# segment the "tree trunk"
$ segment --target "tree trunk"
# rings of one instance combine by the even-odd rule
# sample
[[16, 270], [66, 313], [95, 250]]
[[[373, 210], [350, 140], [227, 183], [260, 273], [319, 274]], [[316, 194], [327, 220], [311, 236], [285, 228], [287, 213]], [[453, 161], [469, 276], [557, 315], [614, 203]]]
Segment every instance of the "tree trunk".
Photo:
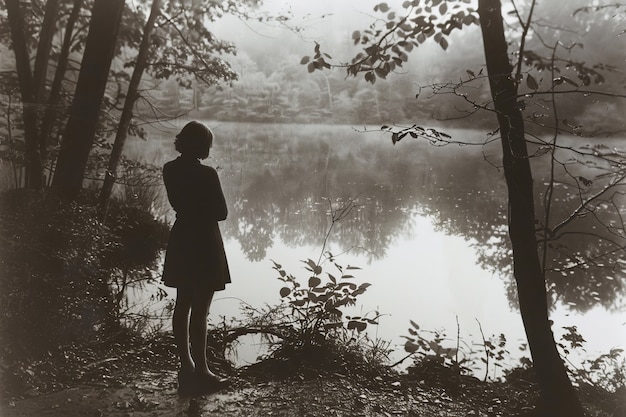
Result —
[[513, 249], [514, 275], [517, 286], [520, 309], [539, 385], [541, 397], [541, 410], [546, 416], [555, 417], [561, 416], [582, 417], [584, 412], [568, 377], [562, 360], [557, 350], [548, 315], [547, 295], [537, 248], [532, 175], [526, 146], [523, 119], [517, 100], [517, 85], [512, 75], [512, 69], [508, 56], [499, 0], [479, 0], [479, 12], [490, 86], [500, 130], [503, 153], [503, 163], [509, 198], [509, 233]]
[[[37, 113], [41, 115], [47, 77], [48, 62], [52, 46], [52, 42], [56, 27], [56, 22], [58, 18], [58, 12], [59, 0], [47, 0], [45, 7], [45, 12], [38, 43], [34, 69], [34, 87], [35, 101], [38, 107]], [[46, 159], [47, 149], [47, 136], [43, 135], [42, 132], [38, 132], [38, 138], [39, 154], [43, 165]]]
[[47, 0], [45, 7], [45, 12], [38, 43], [34, 69], [34, 74], [35, 96], [39, 104], [45, 90], [45, 86], [48, 63], [58, 16], [58, 10], [59, 0]]
[[133, 108], [138, 96], [138, 87], [147, 63], [151, 34], [156, 20], [160, 12], [161, 4], [161, 0], [153, 0], [150, 14], [144, 29], [142, 41], [138, 53], [135, 65], [128, 88], [124, 105], [112, 150], [110, 156], [108, 165], [104, 181], [99, 197], [99, 203], [98, 210], [100, 218], [103, 219], [106, 215], [109, 199], [115, 182], [117, 169], [128, 133], [128, 129], [133, 116]]
[[52, 187], [60, 196], [70, 199], [74, 199], [80, 191], [90, 151], [94, 140], [100, 107], [106, 86], [111, 62], [115, 51], [117, 35], [119, 30], [125, 0], [95, 0], [92, 11], [92, 15], [74, 98], [62, 143]]
[[25, 187], [39, 189], [43, 186], [43, 163], [38, 149], [37, 120], [35, 97], [35, 91], [30, 64], [30, 59], [25, 35], [24, 24], [25, 20], [18, 0], [6, 0], [7, 15], [10, 27], [12, 43], [16, 61], [16, 66], [21, 94], [24, 128], [25, 152], [26, 178]]
[[67, 67], [69, 54], [72, 43], [72, 37], [74, 33], [74, 27], [79, 16], [80, 11], [82, 8], [83, 0], [74, 0], [73, 7], [66, 25], [64, 38], [60, 53], [57, 62], [57, 66], [52, 84], [50, 90], [47, 105], [39, 131], [39, 135], [47, 141], [51, 134], [56, 114], [58, 113], [57, 107], [65, 74]]

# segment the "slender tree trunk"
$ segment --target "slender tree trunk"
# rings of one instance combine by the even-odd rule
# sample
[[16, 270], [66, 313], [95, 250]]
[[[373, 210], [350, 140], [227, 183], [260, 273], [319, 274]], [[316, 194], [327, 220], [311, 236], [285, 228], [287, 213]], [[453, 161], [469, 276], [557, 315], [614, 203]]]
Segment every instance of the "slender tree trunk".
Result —
[[142, 42], [141, 42], [132, 76], [128, 88], [124, 105], [112, 150], [110, 156], [107, 170], [102, 188], [99, 197], [99, 205], [98, 209], [100, 218], [103, 219], [106, 215], [109, 200], [115, 181], [116, 173], [133, 115], [133, 108], [138, 96], [138, 87], [144, 72], [147, 62], [150, 44], [150, 40], [155, 21], [160, 13], [161, 4], [161, 0], [153, 0], [150, 14], [144, 29]]
[[539, 385], [542, 402], [542, 412], [549, 417], [583, 417], [584, 412], [570, 381], [557, 349], [548, 316], [547, 295], [537, 248], [534, 208], [533, 181], [526, 145], [523, 118], [517, 100], [517, 85], [512, 76], [512, 69], [508, 56], [499, 0], [479, 0], [479, 12], [491, 92], [500, 128], [505, 176], [508, 189], [509, 203], [509, 233], [513, 249], [514, 271], [521, 313]]
[[61, 149], [52, 186], [59, 195], [65, 198], [74, 199], [80, 191], [90, 151], [94, 140], [100, 107], [105, 90], [111, 62], [115, 51], [117, 35], [119, 30], [125, 0], [95, 0], [83, 58], [68, 122], [62, 142]]
[[16, 67], [21, 94], [24, 127], [26, 171], [25, 187], [39, 189], [43, 184], [43, 163], [38, 149], [37, 132], [37, 120], [35, 96], [35, 89], [30, 64], [30, 59], [25, 35], [24, 24], [25, 20], [18, 0], [6, 0], [7, 15], [10, 27], [12, 41], [16, 62]]
[[74, 4], [67, 23], [63, 42], [57, 63], [55, 74], [50, 90], [47, 105], [39, 131], [39, 135], [47, 140], [51, 135], [57, 109], [58, 104], [63, 81], [65, 77], [65, 72], [67, 68], [69, 52], [72, 44], [72, 38], [74, 31], [74, 27], [79, 16], [80, 11], [82, 8], [83, 0], [74, 0]]
[[[56, 27], [56, 22], [58, 18], [58, 12], [59, 0], [47, 0], [45, 7], [45, 12], [38, 43], [34, 69], [34, 87], [35, 101], [38, 107], [37, 114], [40, 115], [41, 113], [47, 77], [48, 63], [52, 46], [52, 42]], [[47, 136], [43, 135], [40, 130], [38, 136], [39, 155], [43, 165], [46, 159], [47, 149]]]
[[49, 58], [58, 15], [58, 10], [59, 0], [47, 0], [45, 7], [45, 12], [38, 43], [34, 69], [34, 76], [35, 94], [38, 104], [43, 96], [45, 89], [46, 76]]

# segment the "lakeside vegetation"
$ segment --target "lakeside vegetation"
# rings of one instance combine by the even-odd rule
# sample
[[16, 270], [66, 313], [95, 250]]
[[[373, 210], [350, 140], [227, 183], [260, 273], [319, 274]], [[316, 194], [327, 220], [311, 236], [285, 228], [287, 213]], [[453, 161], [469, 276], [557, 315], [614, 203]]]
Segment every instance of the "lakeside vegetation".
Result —
[[[2, 359], [6, 364], [1, 373], [4, 401], [31, 398], [94, 381], [132, 380], [132, 375], [155, 369], [174, 370], [171, 334], [154, 331], [147, 319], [129, 313], [125, 291], [135, 285], [155, 280], [153, 265], [165, 242], [167, 228], [147, 212], [120, 201], [114, 202], [106, 222], [98, 222], [91, 193], [86, 192], [79, 201], [67, 203], [45, 192], [14, 190], [0, 194], [3, 260], [0, 273], [2, 288]], [[482, 351], [466, 350], [459, 339], [456, 349], [444, 348], [441, 342], [446, 335], [426, 330], [412, 321], [406, 335], [407, 372], [401, 372], [389, 360], [389, 342], [372, 338], [366, 329], [378, 325], [378, 315], [350, 316], [344, 311], [371, 287], [367, 283], [356, 285], [351, 281], [361, 268], [341, 264], [341, 258], [326, 252], [319, 262], [304, 260], [304, 275], [294, 275], [275, 262], [273, 266], [276, 276], [283, 284], [274, 302], [261, 309], [247, 308], [243, 319], [213, 326], [209, 334], [209, 354], [214, 367], [242, 381], [305, 380], [338, 376], [375, 392], [396, 391], [398, 395], [413, 387], [460, 404], [470, 402], [476, 410], [492, 409], [503, 415], [523, 415], [536, 404], [536, 389], [531, 363], [526, 361], [505, 372], [504, 380], [481, 380], [471, 371], [472, 363], [482, 361], [491, 366], [501, 366], [508, 349], [518, 349], [497, 338], [486, 339]], [[598, 416], [621, 416], [626, 404], [622, 403], [626, 385], [623, 352], [616, 349], [597, 358], [589, 358], [580, 369], [569, 368], [584, 403]], [[270, 348], [257, 364], [238, 369], [229, 359], [240, 337], [251, 334], [263, 335]], [[570, 352], [584, 348], [584, 338], [573, 328], [559, 343], [566, 359]], [[333, 214], [333, 224], [341, 222], [347, 211]]]

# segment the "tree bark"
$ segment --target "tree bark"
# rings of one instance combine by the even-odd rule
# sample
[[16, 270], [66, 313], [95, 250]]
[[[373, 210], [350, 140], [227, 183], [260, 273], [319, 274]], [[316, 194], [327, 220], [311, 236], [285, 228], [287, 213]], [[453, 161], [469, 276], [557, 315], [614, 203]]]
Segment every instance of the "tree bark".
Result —
[[547, 293], [540, 263], [535, 232], [535, 219], [532, 175], [526, 145], [523, 119], [517, 98], [517, 84], [513, 77], [508, 55], [499, 0], [479, 0], [479, 13], [490, 87], [500, 129], [505, 177], [508, 189], [509, 207], [509, 233], [513, 249], [514, 275], [517, 286], [520, 309], [538, 381], [541, 398], [541, 411], [544, 415], [552, 417], [566, 416], [571, 417], [583, 417], [584, 412], [570, 381], [564, 365], [556, 347], [548, 315]]
[[[37, 113], [41, 115], [47, 77], [48, 63], [58, 16], [58, 12], [59, 0], [47, 0], [45, 7], [45, 12], [41, 30], [40, 32], [34, 68], [34, 89], [35, 101], [38, 107]], [[43, 165], [46, 159], [47, 149], [47, 137], [38, 131], [38, 138], [39, 154]]]
[[52, 131], [60, 95], [65, 74], [67, 67], [69, 54], [72, 43], [72, 37], [74, 33], [74, 27], [79, 16], [80, 11], [82, 8], [83, 0], [74, 0], [73, 7], [66, 25], [64, 39], [57, 63], [55, 74], [51, 87], [47, 105], [39, 132], [40, 136], [47, 139], [50, 135]]
[[6, 0], [7, 15], [10, 27], [12, 43], [16, 61], [16, 67], [21, 94], [24, 128], [26, 177], [25, 182], [26, 187], [38, 189], [43, 186], [43, 164], [38, 147], [37, 122], [35, 91], [24, 27], [24, 17], [18, 0]]
[[138, 96], [138, 87], [147, 64], [151, 36], [155, 21], [160, 13], [161, 4], [161, 0], [153, 0], [150, 14], [144, 29], [142, 41], [140, 45], [135, 65], [128, 88], [124, 105], [110, 157], [102, 188], [100, 192], [98, 210], [100, 218], [103, 219], [106, 215], [109, 199], [115, 182], [117, 169], [128, 133], [129, 126], [133, 116], [133, 108]]
[[45, 88], [46, 76], [49, 58], [58, 15], [58, 10], [59, 0], [47, 0], [45, 7], [45, 12], [38, 43], [34, 69], [35, 95], [38, 103], [42, 99]]
[[114, 55], [124, 4], [124, 0], [95, 0], [83, 58], [68, 122], [62, 141], [60, 153], [52, 186], [56, 193], [67, 199], [75, 199], [81, 190], [84, 175], [90, 151], [94, 140], [100, 107], [106, 86], [112, 59]]

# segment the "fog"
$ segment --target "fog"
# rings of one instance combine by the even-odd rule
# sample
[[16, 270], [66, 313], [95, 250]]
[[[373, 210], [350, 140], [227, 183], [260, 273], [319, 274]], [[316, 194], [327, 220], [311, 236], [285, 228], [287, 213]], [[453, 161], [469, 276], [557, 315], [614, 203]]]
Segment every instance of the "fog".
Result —
[[[213, 24], [216, 36], [234, 43], [238, 50], [237, 55], [225, 57], [240, 75], [235, 85], [253, 84], [262, 89], [266, 76], [284, 96], [307, 83], [316, 82], [320, 75], [307, 73], [306, 68], [299, 64], [302, 57], [313, 54], [314, 44], [319, 43], [323, 52], [330, 55], [332, 64], [339, 65], [349, 62], [362, 46], [353, 44], [351, 33], [356, 30], [363, 30], [388, 16], [373, 10], [378, 1], [367, 0], [299, 2], [271, 0], [250, 12], [251, 19], [245, 20], [227, 15]], [[563, 69], [559, 74], [578, 81], [577, 75], [564, 60], [569, 60], [597, 67], [604, 78], [601, 83], [593, 83], [588, 89], [603, 92], [625, 91], [626, 79], [623, 72], [626, 37], [622, 33], [626, 25], [623, 18], [609, 8], [598, 11], [577, 9], [589, 5], [581, 0], [567, 2], [567, 8], [556, 2], [540, 2], [535, 11], [535, 24], [528, 34], [526, 48], [548, 60], [551, 52], [545, 46], [556, 45], [561, 60], [555, 63]], [[476, 25], [451, 32], [446, 52], [429, 40], [412, 51], [408, 62], [384, 80], [378, 82], [376, 88], [394, 92], [391, 101], [403, 101], [405, 117], [401, 120], [386, 118], [384, 114], [374, 118], [366, 115], [361, 118], [340, 117], [340, 122], [361, 123], [366, 119], [373, 124], [406, 122], [426, 119], [447, 121], [458, 118], [464, 102], [439, 94], [431, 104], [427, 94], [421, 94], [419, 102], [414, 97], [433, 84], [460, 80], [469, 71], [477, 73], [485, 68], [480, 29]], [[567, 114], [568, 120], [594, 134], [607, 131], [620, 132], [626, 128], [622, 115], [626, 110], [625, 104], [602, 95], [596, 95], [582, 103], [576, 95], [563, 95], [558, 102], [560, 113]], [[374, 87], [362, 82], [362, 76], [348, 77], [343, 67], [323, 71], [339, 84], [352, 82], [355, 86], [348, 95], [354, 99], [358, 91], [364, 93]], [[520, 32], [518, 23], [508, 2], [504, 2], [504, 12], [508, 23], [507, 36], [510, 40], [510, 51], [517, 51]], [[545, 89], [551, 76], [546, 70], [533, 73]], [[287, 67], [298, 80], [290, 85], [283, 73]], [[400, 1], [390, 1], [388, 5], [399, 13], [403, 10]], [[488, 88], [484, 83], [472, 92], [484, 95]], [[469, 123], [490, 127], [481, 117]], [[539, 100], [535, 100], [537, 112], [546, 106]], [[525, 4], [518, 4], [522, 17], [525, 12]], [[307, 109], [294, 108], [303, 114]], [[517, 58], [511, 53], [512, 63]], [[412, 104], [416, 109], [406, 109]], [[322, 109], [332, 112], [338, 109]]]

